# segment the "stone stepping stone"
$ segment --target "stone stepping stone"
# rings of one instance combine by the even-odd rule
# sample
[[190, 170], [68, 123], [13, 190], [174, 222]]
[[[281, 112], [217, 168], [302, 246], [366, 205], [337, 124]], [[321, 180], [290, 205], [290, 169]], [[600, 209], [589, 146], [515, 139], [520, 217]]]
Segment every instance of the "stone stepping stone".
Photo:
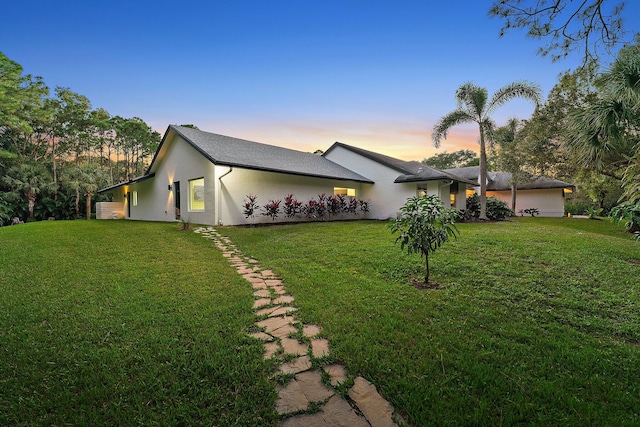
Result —
[[274, 311], [280, 308], [281, 307], [268, 307], [270, 308], [266, 308], [258, 310], [256, 313], [257, 316], [262, 316], [271, 314]]
[[282, 285], [283, 281], [280, 279], [265, 279], [266, 284], [269, 286], [277, 286]]
[[253, 270], [249, 268], [238, 268], [237, 270], [238, 274], [242, 274], [241, 275], [253, 272]]
[[330, 352], [329, 351], [329, 344], [327, 339], [315, 339], [311, 341], [312, 352], [313, 358], [320, 358], [324, 356], [328, 356]]
[[280, 346], [277, 342], [267, 342], [264, 344], [265, 352], [264, 358], [265, 360], [269, 359], [279, 352]]
[[251, 283], [261, 283], [266, 285], [263, 278], [259, 277], [256, 277], [252, 272], [251, 274], [247, 274], [243, 275], [243, 279], [244, 278]]
[[331, 385], [335, 387], [341, 383], [345, 382], [347, 377], [345, 369], [343, 365], [339, 364], [332, 364], [323, 367], [322, 369], [329, 375]]
[[362, 377], [357, 377], [352, 388], [348, 392], [349, 397], [353, 400], [370, 423], [372, 427], [397, 427], [397, 424], [392, 420], [393, 408], [377, 391], [374, 385]]
[[286, 337], [297, 332], [297, 328], [291, 325], [286, 325], [270, 333], [275, 337], [280, 338], [282, 338], [281, 339]]
[[335, 394], [335, 392], [326, 387], [322, 382], [320, 371], [310, 371], [302, 372], [296, 375], [295, 379], [299, 384], [302, 392], [308, 401], [318, 402], [323, 401]]
[[276, 402], [276, 412], [279, 414], [286, 414], [306, 410], [309, 403], [302, 391], [299, 383], [294, 379], [289, 382], [286, 387], [278, 386], [276, 388], [278, 395]]
[[273, 271], [269, 270], [263, 270], [261, 273], [262, 277], [275, 277], [275, 273]]
[[260, 321], [255, 324], [260, 327], [264, 327], [267, 332], [273, 332], [285, 326], [289, 325], [290, 320], [282, 317], [273, 317], [275, 318], [270, 318]]
[[303, 356], [307, 354], [308, 350], [307, 344], [303, 344], [299, 343], [296, 339], [288, 338], [282, 338], [281, 343], [285, 354], [291, 354], [299, 356]]
[[297, 308], [288, 306], [282, 306], [284, 307], [279, 307], [269, 314], [269, 317], [273, 317], [277, 316], [286, 315], [294, 312], [297, 311]]
[[270, 288], [277, 294], [282, 295], [286, 294], [286, 292], [283, 286], [274, 286]]
[[256, 300], [255, 299], [253, 307], [254, 309], [262, 307], [271, 304], [271, 299], [269, 298], [261, 298]]
[[257, 339], [268, 342], [273, 341], [274, 338], [270, 335], [267, 334], [263, 332], [255, 332], [248, 335], [250, 336]]
[[292, 296], [288, 295], [283, 295], [274, 300], [274, 304], [283, 304], [290, 303], [294, 301], [294, 299]]
[[285, 363], [280, 366], [279, 371], [286, 374], [287, 373], [296, 374], [310, 369], [312, 365], [310, 357], [305, 355], [294, 360], [290, 362]]
[[261, 297], [268, 297], [272, 294], [271, 293], [269, 290], [265, 289], [259, 289], [261, 290], [257, 290], [254, 292], [254, 296]]
[[282, 422], [281, 427], [320, 427], [331, 426], [324, 419], [321, 413], [317, 413], [313, 414], [304, 414], [291, 417]]
[[311, 324], [309, 325], [305, 325], [303, 328], [303, 335], [306, 337], [311, 338], [316, 336], [320, 333], [322, 329], [320, 326]]
[[327, 425], [345, 427], [370, 427], [370, 425], [364, 417], [357, 414], [351, 407], [347, 401], [336, 395], [330, 398], [328, 402], [323, 407], [320, 413]]
[[252, 285], [253, 289], [267, 289], [267, 288], [266, 284], [258, 282], [253, 282]]

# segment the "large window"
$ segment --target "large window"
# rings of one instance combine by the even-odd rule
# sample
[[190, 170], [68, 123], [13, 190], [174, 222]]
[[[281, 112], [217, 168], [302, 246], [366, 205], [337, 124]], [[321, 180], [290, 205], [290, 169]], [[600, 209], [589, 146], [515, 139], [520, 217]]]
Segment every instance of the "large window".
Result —
[[132, 194], [132, 204], [133, 206], [137, 206], [138, 204], [138, 193], [137, 191], [133, 191]]
[[348, 188], [334, 187], [334, 195], [344, 195], [354, 197], [356, 196], [356, 190], [352, 188]]
[[198, 178], [200, 179], [189, 180], [189, 211], [205, 211], [205, 205], [204, 194], [205, 196], [204, 178]]

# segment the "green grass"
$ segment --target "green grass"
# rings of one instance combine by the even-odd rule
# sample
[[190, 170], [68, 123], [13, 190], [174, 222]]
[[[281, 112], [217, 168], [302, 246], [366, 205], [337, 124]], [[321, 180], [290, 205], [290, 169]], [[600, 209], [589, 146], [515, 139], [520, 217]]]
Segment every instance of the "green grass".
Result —
[[532, 218], [521, 218], [508, 222], [459, 225], [460, 239], [445, 245], [432, 257], [432, 278], [442, 285], [439, 290], [418, 290], [409, 285], [409, 278], [423, 275], [422, 259], [401, 253], [383, 222], [355, 222], [291, 225], [257, 228], [221, 228], [242, 250], [279, 274], [295, 297], [301, 319], [322, 325], [332, 346], [332, 356], [345, 364], [351, 373], [366, 376], [413, 425], [640, 425], [640, 244], [633, 242], [623, 230], [603, 221]]
[[[522, 218], [509, 222], [459, 225], [460, 238], [443, 246], [432, 258], [432, 278], [442, 285], [438, 290], [418, 290], [409, 285], [410, 278], [423, 276], [423, 260], [401, 253], [383, 222], [322, 223], [250, 228], [221, 228], [243, 251], [283, 277], [287, 289], [295, 296], [301, 320], [320, 324], [332, 347], [332, 358], [344, 363], [350, 373], [366, 376], [413, 425], [640, 425], [640, 245], [606, 221]], [[191, 232], [178, 232], [178, 225], [127, 221], [55, 221], [0, 228], [0, 425], [275, 425], [273, 365], [262, 360], [262, 344], [243, 334], [253, 326], [251, 287], [234, 272], [211, 242]]]
[[178, 232], [178, 225], [122, 221], [55, 221], [0, 228], [0, 425], [272, 425], [277, 416], [274, 412], [275, 391], [269, 377], [274, 367], [263, 361], [263, 345], [242, 332], [254, 322], [251, 287], [231, 268], [211, 242], [191, 232]]

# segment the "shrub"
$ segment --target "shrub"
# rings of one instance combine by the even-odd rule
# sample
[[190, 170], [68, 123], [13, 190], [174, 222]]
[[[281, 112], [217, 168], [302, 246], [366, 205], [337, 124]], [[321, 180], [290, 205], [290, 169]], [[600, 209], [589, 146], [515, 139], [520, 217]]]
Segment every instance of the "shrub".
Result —
[[281, 200], [270, 200], [268, 203], [263, 206], [264, 213], [263, 211], [262, 215], [263, 215], [271, 217], [274, 222], [276, 218], [277, 218], [280, 212], [280, 208]]
[[292, 218], [302, 212], [302, 203], [295, 199], [292, 194], [288, 194], [284, 200], [284, 213], [287, 218]]
[[536, 217], [534, 216], [539, 215], [539, 210], [536, 208], [528, 208], [523, 210], [523, 213], [531, 215], [531, 217]]
[[434, 194], [421, 197], [412, 197], [401, 207], [399, 216], [389, 225], [392, 233], [400, 233], [395, 242], [400, 244], [402, 250], [406, 249], [408, 253], [419, 253], [425, 257], [425, 284], [429, 284], [429, 255], [436, 250], [451, 237], [457, 237], [457, 230], [454, 225], [459, 213], [456, 209], [445, 208], [440, 198]]
[[634, 239], [640, 240], [640, 199], [634, 203], [628, 202], [623, 203], [613, 208], [610, 214], [611, 219], [615, 224], [624, 223], [624, 224], [628, 231], [634, 235]]
[[257, 204], [257, 195], [247, 195], [242, 205], [243, 211], [245, 218], [254, 218], [258, 211], [262, 211], [260, 215], [269, 216], [275, 221], [280, 213], [284, 213], [287, 218], [293, 218], [297, 215], [303, 215], [310, 220], [314, 219], [321, 220], [328, 214], [335, 218], [339, 215], [344, 214], [351, 214], [355, 216], [360, 212], [366, 214], [370, 208], [370, 202], [345, 195], [327, 195], [324, 193], [318, 195], [317, 199], [312, 199], [305, 203], [300, 202], [291, 194], [285, 195], [283, 208], [281, 210], [282, 200], [271, 200], [262, 207]]
[[572, 201], [566, 201], [565, 204], [564, 209], [567, 214], [576, 215], [587, 215], [588, 211], [596, 206], [594, 202], [585, 200], [574, 200]]
[[255, 216], [256, 211], [260, 209], [256, 201], [258, 196], [254, 195], [247, 195], [246, 198], [245, 202], [243, 204], [243, 213], [246, 219], [247, 218], [254, 218]]
[[[487, 217], [492, 220], [502, 220], [513, 215], [513, 211], [508, 207], [507, 203], [493, 196], [487, 198], [487, 204], [486, 209]], [[474, 194], [466, 199], [466, 209], [464, 213], [464, 219], [467, 220], [479, 218], [480, 212], [480, 195]]]
[[340, 199], [336, 196], [332, 195], [332, 196], [327, 197], [327, 212], [334, 217], [341, 213], [341, 208]]

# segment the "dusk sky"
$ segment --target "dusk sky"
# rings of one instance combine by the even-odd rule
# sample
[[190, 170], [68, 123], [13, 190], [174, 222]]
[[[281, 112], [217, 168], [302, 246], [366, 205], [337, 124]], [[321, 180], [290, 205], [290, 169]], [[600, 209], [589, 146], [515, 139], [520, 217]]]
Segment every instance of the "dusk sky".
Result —
[[[539, 83], [545, 96], [556, 82], [560, 72], [576, 66], [580, 57], [555, 63], [535, 54], [540, 43], [526, 38], [522, 31], [509, 32], [503, 39], [498, 36], [502, 21], [486, 16], [491, 0], [407, 1], [384, 2], [366, 1], [185, 1], [181, 2], [120, 0], [106, 2], [37, 0], [28, 2], [5, 2], [0, 20], [0, 51], [23, 66], [25, 73], [41, 76], [51, 89], [61, 85], [90, 98], [93, 108], [103, 108], [113, 115], [141, 118], [162, 135], [169, 124], [194, 124], [202, 130], [305, 151], [326, 150], [335, 140], [407, 160], [421, 160], [438, 152], [469, 148], [477, 151], [477, 127], [456, 126], [438, 151], [431, 145], [431, 128], [439, 118], [455, 108], [454, 92], [463, 82], [472, 81], [491, 92], [518, 79]], [[529, 118], [534, 106], [522, 101], [513, 101], [498, 110], [494, 117], [500, 126], [510, 117]], [[629, 29], [640, 28], [640, 0], [627, 3], [626, 22]]]

